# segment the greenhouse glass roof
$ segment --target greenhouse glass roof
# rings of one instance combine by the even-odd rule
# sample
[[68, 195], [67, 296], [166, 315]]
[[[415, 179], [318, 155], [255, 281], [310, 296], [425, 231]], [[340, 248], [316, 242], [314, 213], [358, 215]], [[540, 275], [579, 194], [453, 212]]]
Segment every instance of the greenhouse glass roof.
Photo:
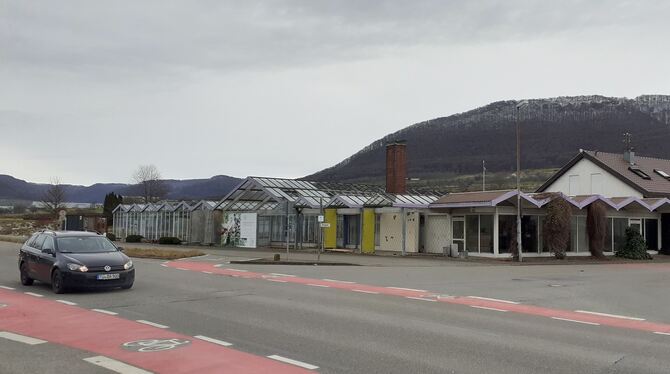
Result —
[[438, 192], [424, 193], [417, 191], [410, 191], [406, 194], [398, 195], [386, 193], [383, 186], [334, 182], [315, 182], [277, 178], [255, 177], [248, 177], [215, 206], [225, 210], [269, 210], [276, 209], [279, 204], [289, 203], [297, 207], [316, 208], [325, 207], [347, 207], [351, 208], [374, 207], [411, 207], [415, 208], [424, 207], [437, 200], [442, 194]]

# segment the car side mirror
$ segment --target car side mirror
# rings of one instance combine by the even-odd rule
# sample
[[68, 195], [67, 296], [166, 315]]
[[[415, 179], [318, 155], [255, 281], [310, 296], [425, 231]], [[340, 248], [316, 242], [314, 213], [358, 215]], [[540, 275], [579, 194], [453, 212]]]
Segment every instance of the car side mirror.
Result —
[[124, 248], [122, 247], [117, 247], [118, 251], [119, 251], [123, 252], [124, 250]]
[[55, 252], [54, 249], [50, 248], [46, 248], [42, 249], [42, 252], [48, 254], [55, 256]]

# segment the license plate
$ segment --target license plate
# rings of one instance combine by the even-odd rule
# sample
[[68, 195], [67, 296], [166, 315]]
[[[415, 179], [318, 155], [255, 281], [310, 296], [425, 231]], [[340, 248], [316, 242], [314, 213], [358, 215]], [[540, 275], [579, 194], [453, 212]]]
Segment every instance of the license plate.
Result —
[[120, 274], [116, 273], [112, 273], [114, 274], [98, 274], [97, 276], [97, 280], [109, 280], [118, 279], [120, 278]]

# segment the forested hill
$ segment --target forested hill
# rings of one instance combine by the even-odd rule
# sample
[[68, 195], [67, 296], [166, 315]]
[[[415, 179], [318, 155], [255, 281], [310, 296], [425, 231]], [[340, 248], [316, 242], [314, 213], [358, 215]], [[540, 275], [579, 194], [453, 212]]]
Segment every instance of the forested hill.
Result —
[[[558, 168], [576, 154], [580, 148], [613, 152], [623, 151], [622, 134], [630, 131], [637, 152], [642, 155], [670, 158], [670, 95], [645, 95], [633, 99], [596, 96], [579, 96], [529, 100], [527, 107], [520, 110], [520, 120], [522, 132], [522, 165], [524, 169]], [[467, 112], [418, 123], [381, 138], [345, 160], [336, 165], [306, 177], [311, 180], [380, 181], [384, 178], [385, 143], [392, 140], [407, 140], [408, 176], [428, 179], [460, 174], [480, 173], [484, 159], [488, 170], [494, 172], [513, 171], [515, 167], [515, 133], [516, 101], [499, 101]]]
[[[176, 200], [220, 199], [242, 180], [230, 176], [220, 175], [207, 179], [169, 180], [165, 180], [168, 192], [166, 198]], [[99, 183], [89, 186], [63, 185], [67, 202], [102, 203], [106, 194], [113, 192], [117, 194], [128, 196], [141, 196], [141, 191], [137, 186], [117, 183]], [[8, 175], [0, 175], [0, 200], [18, 200], [37, 201], [41, 199], [49, 185], [27, 182]]]

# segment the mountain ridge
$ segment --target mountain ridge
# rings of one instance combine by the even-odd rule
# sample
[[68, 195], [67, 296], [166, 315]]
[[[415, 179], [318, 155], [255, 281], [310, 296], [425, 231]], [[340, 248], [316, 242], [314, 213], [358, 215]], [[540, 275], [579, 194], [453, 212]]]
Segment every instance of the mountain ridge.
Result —
[[[218, 175], [205, 179], [188, 179], [182, 180], [168, 179], [164, 180], [168, 187], [167, 199], [182, 200], [218, 199], [222, 197], [241, 181], [241, 179], [224, 175]], [[63, 184], [68, 202], [99, 203], [104, 202], [104, 196], [111, 192], [126, 196], [141, 196], [138, 186], [124, 183], [95, 183], [89, 186]], [[46, 190], [51, 185], [47, 184], [29, 182], [4, 174], [0, 174], [0, 199], [11, 200], [39, 201]]]
[[[631, 132], [641, 154], [670, 158], [670, 147], [665, 146], [670, 140], [670, 95], [641, 95], [633, 99], [595, 95], [581, 96], [564, 96], [528, 100], [528, 106], [519, 112], [522, 138], [522, 167], [531, 169], [552, 168], [560, 167], [582, 148], [614, 152], [623, 151], [622, 132]], [[431, 179], [439, 176], [481, 172], [482, 161], [486, 161], [487, 169], [494, 172], [513, 171], [515, 164], [515, 141], [516, 99], [495, 102], [464, 112], [416, 123], [380, 138], [337, 164], [305, 177], [304, 179], [354, 181], [367, 180], [382, 181], [384, 172], [384, 147], [387, 142], [395, 140], [407, 140], [408, 176]]]

